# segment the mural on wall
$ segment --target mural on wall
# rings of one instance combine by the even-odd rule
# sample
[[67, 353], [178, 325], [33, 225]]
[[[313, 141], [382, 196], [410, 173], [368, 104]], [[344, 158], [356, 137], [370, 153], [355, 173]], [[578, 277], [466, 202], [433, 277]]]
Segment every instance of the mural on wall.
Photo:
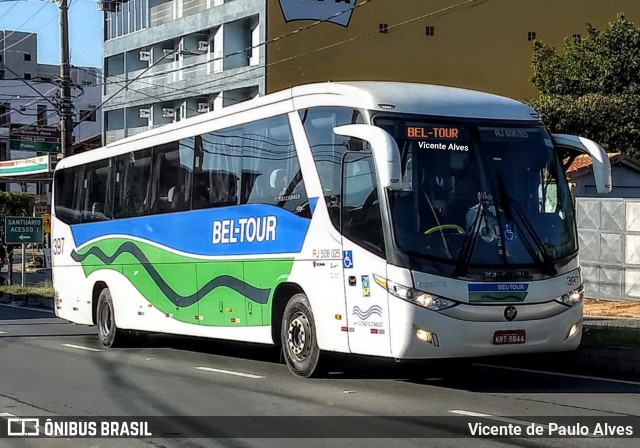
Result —
[[358, 0], [279, 0], [279, 4], [286, 22], [290, 22], [298, 20], [321, 20], [343, 26], [348, 27], [353, 11], [357, 4]]

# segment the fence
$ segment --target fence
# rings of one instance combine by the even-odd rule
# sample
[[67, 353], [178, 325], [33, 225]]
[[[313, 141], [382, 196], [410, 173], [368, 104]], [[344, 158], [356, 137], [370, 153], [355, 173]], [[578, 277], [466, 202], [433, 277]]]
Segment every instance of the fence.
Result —
[[586, 291], [586, 297], [615, 300], [619, 299], [640, 301], [640, 199], [590, 198], [577, 198], [576, 203], [580, 258]]

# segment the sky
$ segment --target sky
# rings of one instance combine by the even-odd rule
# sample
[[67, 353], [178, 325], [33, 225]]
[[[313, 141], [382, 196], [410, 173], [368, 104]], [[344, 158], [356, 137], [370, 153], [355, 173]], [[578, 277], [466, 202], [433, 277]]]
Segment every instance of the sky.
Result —
[[[6, 0], [0, 0], [0, 30], [11, 30], [38, 33], [38, 63], [51, 64], [60, 64], [59, 10], [57, 4], [51, 1], [33, 0], [10, 1]], [[102, 67], [102, 22], [101, 13], [96, 8], [96, 0], [68, 0], [70, 4], [69, 13], [69, 31], [71, 64], [79, 66], [85, 66]]]

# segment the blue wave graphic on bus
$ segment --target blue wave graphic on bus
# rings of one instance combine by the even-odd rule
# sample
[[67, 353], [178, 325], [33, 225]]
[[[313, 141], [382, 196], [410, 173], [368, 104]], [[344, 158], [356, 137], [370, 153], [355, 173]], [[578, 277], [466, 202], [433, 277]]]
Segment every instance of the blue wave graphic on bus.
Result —
[[362, 320], [367, 320], [373, 315], [377, 315], [382, 317], [382, 308], [378, 305], [373, 305], [368, 309], [364, 311], [357, 306], [353, 307], [352, 315], [356, 316]]
[[236, 255], [297, 253], [301, 251], [310, 223], [310, 219], [299, 217], [281, 208], [267, 205], [247, 205], [123, 219], [73, 225], [72, 232], [77, 247], [97, 238], [114, 235], [120, 235], [134, 237], [157, 243], [169, 248], [195, 255]]

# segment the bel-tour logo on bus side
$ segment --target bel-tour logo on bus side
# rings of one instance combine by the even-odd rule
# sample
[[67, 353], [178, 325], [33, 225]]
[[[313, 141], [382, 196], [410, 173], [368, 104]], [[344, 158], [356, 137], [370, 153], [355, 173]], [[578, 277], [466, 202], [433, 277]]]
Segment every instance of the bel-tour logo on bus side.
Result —
[[234, 219], [217, 220], [213, 222], [212, 241], [213, 244], [223, 244], [242, 243], [246, 242], [250, 243], [255, 242], [276, 241], [277, 216], [263, 216], [261, 217], [254, 217]]
[[279, 0], [279, 4], [286, 22], [301, 20], [321, 20], [340, 25], [347, 28], [358, 0]]

